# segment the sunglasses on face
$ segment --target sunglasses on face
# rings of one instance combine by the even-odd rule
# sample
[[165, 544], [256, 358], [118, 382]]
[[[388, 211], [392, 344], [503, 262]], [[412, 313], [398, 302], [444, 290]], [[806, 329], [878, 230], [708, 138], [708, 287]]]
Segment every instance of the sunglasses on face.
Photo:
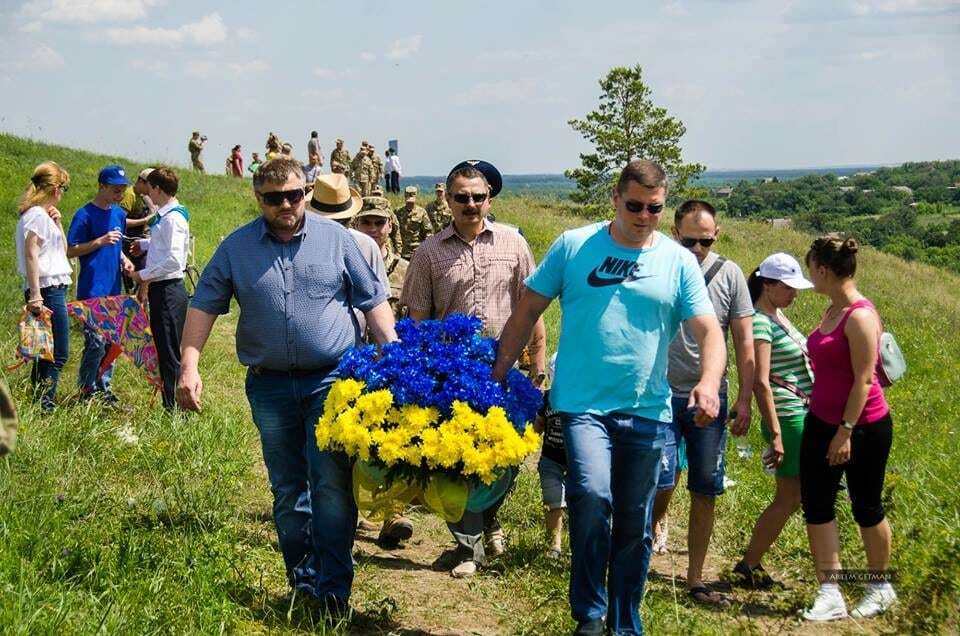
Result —
[[625, 207], [629, 212], [638, 214], [642, 213], [645, 208], [651, 215], [658, 215], [663, 211], [664, 205], [662, 204], [645, 204], [638, 202], [629, 200], [624, 203]]
[[306, 192], [301, 188], [287, 191], [264, 192], [259, 194], [264, 202], [272, 206], [281, 206], [285, 200], [292, 205], [299, 203], [304, 197]]
[[453, 194], [454, 201], [460, 204], [468, 204], [471, 200], [476, 204], [482, 204], [487, 198], [489, 193], [475, 193], [471, 194], [463, 193]]
[[715, 238], [697, 238], [681, 237], [680, 240], [681, 245], [686, 248], [691, 248], [698, 243], [702, 246], [706, 248], [710, 247], [716, 240]]

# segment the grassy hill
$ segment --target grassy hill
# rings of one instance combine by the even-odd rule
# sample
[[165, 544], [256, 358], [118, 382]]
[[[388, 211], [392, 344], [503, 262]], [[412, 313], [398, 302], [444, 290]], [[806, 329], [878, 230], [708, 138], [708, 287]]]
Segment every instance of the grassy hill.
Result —
[[[201, 362], [206, 388], [205, 412], [196, 416], [166, 417], [134, 369], [120, 362], [115, 390], [128, 408], [118, 411], [69, 403], [47, 418], [27, 401], [27, 372], [9, 375], [22, 418], [20, 449], [0, 463], [0, 624], [4, 633], [224, 633], [304, 633], [322, 631], [309, 614], [286, 603], [281, 557], [276, 550], [258, 442], [243, 392], [243, 373], [233, 350], [233, 315], [220, 319]], [[957, 630], [960, 611], [960, 490], [956, 486], [960, 457], [960, 409], [956, 401], [960, 352], [960, 277], [866, 249], [861, 260], [861, 288], [876, 302], [911, 363], [908, 376], [888, 393], [895, 419], [895, 437], [885, 496], [894, 533], [894, 562], [902, 603], [894, 614], [872, 621], [834, 625], [832, 629], [901, 632]], [[535, 472], [525, 471], [502, 514], [511, 549], [494, 567], [470, 583], [442, 578], [430, 592], [434, 614], [425, 617], [420, 587], [429, 574], [402, 565], [402, 559], [360, 559], [354, 598], [360, 616], [352, 631], [411, 633], [441, 627], [488, 632], [555, 634], [572, 629], [566, 598], [566, 566], [543, 559], [542, 518]], [[686, 562], [682, 552], [656, 561], [642, 612], [652, 633], [713, 633], [809, 630], [795, 621], [796, 610], [811, 600], [815, 587], [802, 519], [795, 517], [765, 561], [766, 568], [789, 585], [780, 592], [737, 594], [734, 608], [716, 613], [685, 604], [682, 577]], [[52, 158], [72, 173], [71, 188], [61, 207], [67, 224], [75, 210], [94, 195], [97, 170], [107, 162], [120, 161], [131, 173], [144, 166], [0, 134], [0, 234], [8, 238], [0, 274], [0, 309], [7, 328], [0, 331], [0, 350], [12, 360], [21, 300], [12, 239], [17, 198], [37, 163]], [[749, 435], [755, 452], [747, 461], [728, 449], [728, 476], [737, 483], [718, 502], [718, 517], [707, 575], [715, 578], [738, 559], [757, 516], [772, 496], [772, 481], [761, 470], [758, 456], [763, 446], [756, 419]], [[190, 209], [200, 265], [207, 260], [221, 238], [257, 213], [248, 181], [183, 172], [180, 198]], [[718, 250], [748, 270], [774, 250], [802, 256], [812, 237], [759, 224], [724, 220]], [[498, 219], [522, 226], [538, 259], [561, 230], [584, 223], [548, 200], [504, 196], [494, 203]], [[843, 497], [839, 506], [845, 567], [864, 567], [858, 534]], [[797, 324], [811, 329], [825, 305], [823, 298], [807, 292], [789, 312]], [[672, 547], [682, 551], [687, 498], [679, 493], [672, 509]], [[73, 390], [82, 338], [74, 331], [70, 361], [60, 388], [63, 398]], [[483, 622], [468, 622], [454, 596], [489, 613]], [[443, 541], [442, 529], [424, 519], [423, 542]], [[551, 349], [555, 347], [559, 313], [554, 304], [547, 315]]]

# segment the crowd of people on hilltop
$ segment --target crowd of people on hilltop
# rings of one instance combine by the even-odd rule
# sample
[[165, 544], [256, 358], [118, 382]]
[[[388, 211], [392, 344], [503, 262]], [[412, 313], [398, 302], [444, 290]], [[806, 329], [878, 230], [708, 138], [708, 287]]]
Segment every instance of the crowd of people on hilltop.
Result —
[[[402, 165], [396, 148], [385, 149], [383, 160], [378, 156], [373, 145], [364, 140], [353, 158], [344, 147], [344, 140], [337, 139], [329, 161], [330, 171], [335, 174], [346, 174], [363, 196], [369, 196], [383, 179], [383, 191], [399, 194]], [[307, 159], [301, 165], [308, 187], [320, 173], [324, 164], [318, 131], [312, 131], [307, 142]], [[264, 160], [268, 161], [276, 158], [293, 156], [293, 144], [282, 141], [275, 132], [270, 132], [266, 140]], [[195, 130], [188, 142], [188, 150], [193, 169], [201, 173], [206, 172], [201, 155], [208, 138]], [[226, 175], [241, 178], [246, 177], [242, 148], [239, 144], [233, 146], [225, 161], [224, 171]], [[259, 153], [253, 152], [247, 170], [252, 176], [262, 163]]]
[[[77, 299], [120, 294], [123, 276], [146, 303], [161, 362], [164, 407], [196, 412], [204, 399], [199, 359], [216, 320], [238, 302], [236, 352], [246, 371], [245, 390], [262, 443], [280, 548], [291, 587], [335, 616], [348, 610], [353, 577], [352, 547], [359, 523], [346, 454], [318, 449], [313, 432], [342, 355], [361, 342], [383, 344], [396, 340], [395, 319], [422, 321], [459, 313], [479, 317], [486, 333], [499, 341], [492, 377], [500, 382], [516, 363], [548, 393], [536, 425], [545, 435], [538, 470], [546, 513], [547, 557], [561, 559], [564, 510], [569, 517], [570, 603], [578, 634], [642, 634], [639, 607], [653, 550], [665, 550], [668, 504], [684, 470], [690, 497], [686, 586], [691, 602], [724, 607], [730, 598], [705, 582], [703, 568], [724, 483], [727, 436], [747, 434], [756, 402], [768, 447], [762, 458], [777, 487], [733, 570], [738, 586], [767, 589], [774, 582], [761, 563], [790, 517], [802, 509], [820, 587], [804, 618], [819, 622], [846, 617], [835, 511], [843, 476], [873, 578], [850, 616], [879, 615], [897, 600], [887, 576], [892, 540], [881, 497], [893, 423], [876, 371], [882, 327], [877, 308], [856, 289], [857, 243], [852, 239], [818, 238], [804, 256], [809, 280], [794, 255], [779, 252], [766, 257], [747, 277], [736, 263], [713, 251], [721, 232], [716, 211], [707, 201], [689, 200], [676, 207], [670, 234], [659, 231], [668, 192], [667, 173], [652, 161], [634, 160], [624, 166], [611, 193], [612, 219], [561, 233], [538, 265], [520, 230], [492, 220], [491, 208], [504, 183], [498, 170], [487, 161], [471, 160], [454, 165], [426, 208], [418, 206], [416, 188], [406, 188], [403, 206], [393, 210], [378, 182], [386, 174], [368, 143], [352, 159], [339, 139], [325, 175], [315, 132], [305, 165], [271, 132], [264, 161], [253, 170], [253, 191], [261, 215], [224, 238], [205, 267], [189, 302], [182, 281], [189, 236], [189, 212], [177, 201], [177, 173], [163, 166], [144, 170], [132, 184], [120, 165], [101, 169], [95, 199], [75, 212], [65, 232], [58, 206], [71, 181], [67, 170], [50, 161], [37, 166], [21, 199], [16, 235], [18, 265], [29, 312], [52, 311], [55, 360], [35, 364], [32, 378], [43, 410], [56, 408], [57, 380], [70, 351], [65, 304], [72, 277], [70, 258], [80, 257]], [[509, 491], [490, 508], [448, 524], [456, 547], [437, 560], [455, 577], [470, 577], [507, 549], [497, 513]], [[86, 332], [79, 381], [82, 398], [115, 401], [98, 336]], [[807, 337], [786, 315], [798, 293], [808, 288], [830, 299], [827, 309]], [[400, 547], [415, 533], [412, 520], [402, 510], [372, 529], [383, 546]], [[562, 314], [557, 353], [549, 365], [543, 313], [556, 298]], [[728, 397], [726, 341], [733, 341], [738, 394]]]

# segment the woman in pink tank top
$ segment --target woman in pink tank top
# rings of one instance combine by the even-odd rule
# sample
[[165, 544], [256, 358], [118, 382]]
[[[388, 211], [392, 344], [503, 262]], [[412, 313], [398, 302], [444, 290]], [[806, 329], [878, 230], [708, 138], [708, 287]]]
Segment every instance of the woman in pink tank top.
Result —
[[839, 554], [839, 536], [835, 518], [836, 497], [841, 477], [845, 474], [854, 518], [860, 528], [872, 581], [867, 584], [863, 599], [849, 615], [857, 618], [876, 616], [898, 600], [886, 574], [890, 559], [891, 533], [881, 501], [886, 465], [892, 443], [892, 419], [876, 374], [882, 325], [876, 309], [857, 289], [854, 278], [858, 246], [856, 240], [825, 237], [815, 240], [805, 258], [815, 290], [832, 301], [807, 343], [815, 377], [809, 411], [805, 421], [800, 454], [801, 501], [820, 588], [813, 605], [802, 614], [807, 620], [822, 621], [846, 618], [848, 614], [835, 573], [842, 572]]

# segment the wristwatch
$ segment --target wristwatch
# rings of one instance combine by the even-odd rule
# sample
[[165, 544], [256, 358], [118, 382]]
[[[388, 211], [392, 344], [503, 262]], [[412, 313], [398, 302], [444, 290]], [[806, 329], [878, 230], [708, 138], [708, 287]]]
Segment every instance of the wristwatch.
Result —
[[842, 427], [847, 430], [852, 432], [855, 427], [855, 423], [853, 423], [843, 420], [841, 424]]

